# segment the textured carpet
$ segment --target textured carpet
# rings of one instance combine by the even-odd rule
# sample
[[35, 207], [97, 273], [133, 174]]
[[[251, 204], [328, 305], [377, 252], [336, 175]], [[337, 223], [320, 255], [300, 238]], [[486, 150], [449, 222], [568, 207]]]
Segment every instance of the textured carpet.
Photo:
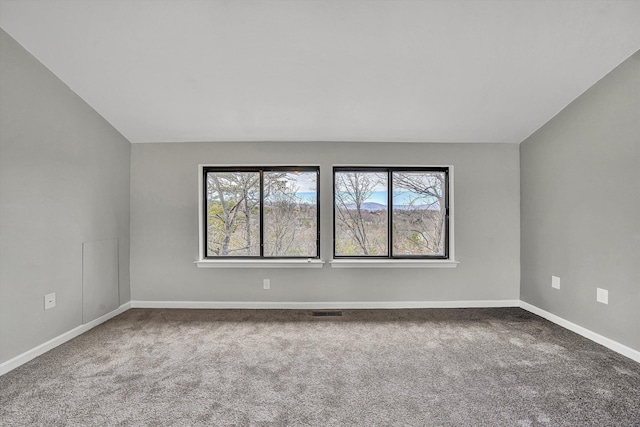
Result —
[[1, 377], [0, 378], [0, 425], [5, 426], [90, 426], [94, 425], [221, 426], [230, 425], [291, 426], [640, 426], [640, 364], [520, 309], [345, 310], [342, 317], [313, 318], [308, 310], [186, 310], [132, 309]]

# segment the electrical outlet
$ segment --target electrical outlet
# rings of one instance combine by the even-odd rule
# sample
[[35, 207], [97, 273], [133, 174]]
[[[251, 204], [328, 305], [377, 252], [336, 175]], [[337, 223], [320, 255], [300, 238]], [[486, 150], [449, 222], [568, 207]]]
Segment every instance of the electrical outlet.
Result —
[[57, 294], [53, 293], [52, 294], [48, 294], [44, 296], [44, 309], [47, 310], [55, 307], [56, 305], [56, 295]]
[[608, 290], [600, 288], [597, 288], [597, 302], [599, 302], [604, 304], [608, 304]]
[[263, 279], [263, 289], [267, 290], [270, 289], [270, 279]]
[[552, 288], [556, 289], [560, 289], [560, 278], [556, 276], [552, 276], [552, 280], [551, 284]]

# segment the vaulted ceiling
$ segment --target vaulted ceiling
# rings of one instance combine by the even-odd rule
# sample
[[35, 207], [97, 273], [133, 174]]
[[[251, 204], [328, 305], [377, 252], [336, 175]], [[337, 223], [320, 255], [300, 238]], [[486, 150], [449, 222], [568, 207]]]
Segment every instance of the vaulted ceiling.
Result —
[[0, 26], [132, 142], [231, 141], [265, 140], [310, 141], [506, 142], [518, 144], [605, 75], [640, 48], [640, 0], [547, 1], [543, 0], [492, 1], [330, 0], [269, 1], [177, 0], [0, 0]]

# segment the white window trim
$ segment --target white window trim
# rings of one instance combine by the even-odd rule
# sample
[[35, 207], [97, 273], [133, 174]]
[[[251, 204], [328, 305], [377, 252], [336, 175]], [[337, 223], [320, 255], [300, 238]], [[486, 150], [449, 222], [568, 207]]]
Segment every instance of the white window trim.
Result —
[[198, 268], [322, 268], [325, 262], [319, 259], [251, 259], [247, 260], [243, 259], [211, 259], [199, 260], [195, 262]]
[[[449, 168], [449, 259], [361, 259], [357, 258], [349, 259], [333, 259], [328, 262], [332, 268], [456, 268], [459, 263], [455, 257], [455, 233], [454, 220], [455, 216], [454, 201], [454, 165], [399, 165], [349, 164], [345, 165], [335, 164], [330, 167], [340, 167], [445, 167]], [[204, 259], [203, 220], [202, 216], [203, 208], [203, 201], [202, 197], [203, 187], [203, 167], [228, 167], [228, 164], [198, 164], [198, 171], [198, 250], [198, 260], [194, 262], [198, 268], [321, 268], [326, 264], [324, 260], [316, 258], [304, 259], [208, 259]], [[322, 175], [322, 167], [317, 164], [302, 164], [298, 166], [319, 166]], [[239, 167], [256, 165], [250, 164], [233, 164]], [[261, 166], [281, 166], [278, 164], [261, 164]], [[331, 197], [333, 201], [333, 194], [331, 189]], [[322, 212], [319, 213], [322, 219]]]
[[459, 262], [450, 260], [412, 259], [333, 259], [330, 263], [331, 268], [456, 268]]
[[[454, 165], [392, 165], [386, 164], [382, 165], [368, 164], [332, 164], [332, 171], [337, 167], [380, 167], [384, 168], [405, 167], [413, 167], [420, 168], [427, 167], [441, 168], [445, 167], [448, 168], [449, 180], [449, 186], [448, 190], [449, 198], [449, 259], [403, 259], [399, 258], [381, 259], [347, 258], [332, 259], [330, 262], [331, 268], [456, 268], [459, 263], [456, 259], [455, 254], [455, 231], [454, 220], [455, 216], [454, 197]], [[332, 204], [332, 209], [336, 208]], [[335, 229], [334, 225], [331, 229]]]

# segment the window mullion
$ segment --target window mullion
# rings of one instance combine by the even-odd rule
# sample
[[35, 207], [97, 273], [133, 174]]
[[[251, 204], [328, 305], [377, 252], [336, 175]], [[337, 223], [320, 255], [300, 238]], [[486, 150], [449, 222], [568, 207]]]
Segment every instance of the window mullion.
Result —
[[260, 189], [260, 194], [259, 209], [260, 213], [259, 218], [259, 237], [260, 235], [259, 254], [262, 259], [264, 256], [264, 172], [262, 169], [259, 171]]
[[388, 175], [387, 179], [388, 185], [388, 246], [388, 257], [393, 259], [393, 233], [392, 229], [393, 225], [393, 181], [392, 170], [390, 169], [387, 171]]

